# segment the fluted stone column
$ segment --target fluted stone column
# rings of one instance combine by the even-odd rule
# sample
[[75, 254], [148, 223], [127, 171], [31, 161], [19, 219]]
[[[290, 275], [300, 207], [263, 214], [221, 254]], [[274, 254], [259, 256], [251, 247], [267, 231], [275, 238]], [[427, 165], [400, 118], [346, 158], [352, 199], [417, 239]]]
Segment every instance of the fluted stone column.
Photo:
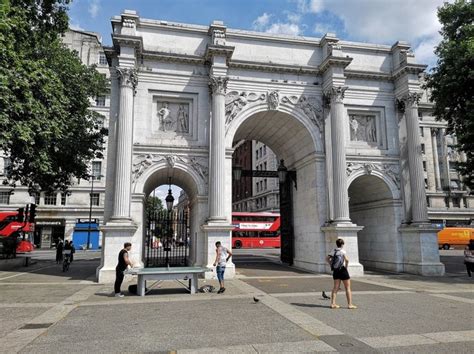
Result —
[[350, 222], [346, 168], [345, 134], [344, 109], [343, 98], [347, 87], [342, 86], [336, 87], [333, 86], [327, 94], [330, 98], [331, 132], [332, 154], [333, 177], [334, 189], [333, 187], [334, 211], [334, 221], [346, 223]]
[[210, 180], [209, 195], [209, 207], [210, 221], [226, 221], [225, 212], [225, 121], [225, 95], [227, 86], [228, 78], [223, 76], [210, 76], [209, 86], [212, 93], [211, 139], [210, 146], [210, 171], [209, 176]]
[[442, 173], [443, 177], [443, 187], [449, 188], [450, 184], [449, 164], [449, 160], [447, 144], [446, 137], [446, 129], [441, 127], [440, 131], [441, 151], [441, 155], [442, 153], [441, 159], [443, 163], [443, 169]]
[[130, 219], [131, 191], [132, 148], [133, 132], [133, 107], [134, 93], [137, 82], [137, 74], [135, 69], [129, 68], [117, 68], [117, 72], [120, 82], [120, 101], [118, 121], [117, 138], [116, 172], [115, 177], [115, 189], [113, 213], [113, 219]]
[[412, 216], [412, 223], [418, 224], [427, 222], [428, 220], [426, 195], [423, 170], [421, 144], [419, 132], [418, 109], [418, 101], [420, 97], [420, 93], [408, 93], [403, 99], [405, 106], [405, 110], [407, 130], [407, 138], [408, 156], [411, 194]]
[[437, 142], [437, 129], [432, 129], [431, 131], [432, 143], [433, 158], [434, 168], [435, 180], [436, 190], [442, 190], [440, 174], [439, 161]]

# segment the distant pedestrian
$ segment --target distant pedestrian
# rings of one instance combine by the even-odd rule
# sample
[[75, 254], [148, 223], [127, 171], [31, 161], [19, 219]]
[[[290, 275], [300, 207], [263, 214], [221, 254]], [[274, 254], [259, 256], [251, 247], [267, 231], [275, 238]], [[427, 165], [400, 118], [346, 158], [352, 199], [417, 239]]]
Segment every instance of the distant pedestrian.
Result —
[[469, 278], [470, 277], [472, 277], [472, 272], [474, 272], [474, 240], [471, 239], [469, 245], [465, 247], [464, 254], [464, 261]]
[[335, 309], [340, 308], [340, 306], [336, 304], [336, 297], [337, 293], [340, 288], [340, 284], [342, 280], [345, 287], [346, 296], [349, 310], [358, 308], [352, 304], [352, 295], [351, 290], [350, 277], [347, 269], [349, 262], [349, 260], [346, 254], [345, 250], [343, 250], [344, 241], [341, 239], [337, 239], [336, 244], [337, 248], [334, 250], [333, 254], [326, 257], [326, 260], [331, 267], [333, 274], [334, 284], [331, 296], [331, 303], [330, 308]]
[[63, 240], [61, 239], [60, 238], [56, 247], [56, 263], [59, 264], [62, 262], [63, 258]]
[[121, 287], [124, 277], [124, 272], [128, 266], [132, 267], [132, 264], [129, 258], [128, 252], [130, 251], [132, 244], [128, 242], [126, 242], [123, 249], [119, 252], [118, 259], [118, 263], [116, 267], [116, 278], [114, 288], [115, 297], [125, 297], [121, 292]]
[[222, 293], [225, 291], [224, 282], [224, 275], [227, 261], [229, 260], [233, 253], [223, 246], [222, 246], [220, 241], [219, 241], [215, 243], [216, 249], [216, 257], [215, 261], [213, 265], [218, 267], [216, 267], [216, 269], [217, 277], [219, 281], [220, 288], [217, 293]]
[[72, 239], [69, 244], [71, 251], [70, 262], [74, 262], [73, 261], [75, 250], [75, 244], [74, 246]]

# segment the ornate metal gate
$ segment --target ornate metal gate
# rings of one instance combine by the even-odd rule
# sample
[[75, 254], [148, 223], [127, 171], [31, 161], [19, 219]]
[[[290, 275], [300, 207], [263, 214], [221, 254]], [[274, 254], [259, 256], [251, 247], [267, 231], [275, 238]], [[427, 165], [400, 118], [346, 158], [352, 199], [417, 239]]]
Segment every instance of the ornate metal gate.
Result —
[[189, 236], [188, 213], [184, 211], [180, 212], [174, 210], [172, 211], [163, 210], [161, 211], [147, 213], [147, 224], [145, 254], [145, 267], [188, 266], [189, 246]]

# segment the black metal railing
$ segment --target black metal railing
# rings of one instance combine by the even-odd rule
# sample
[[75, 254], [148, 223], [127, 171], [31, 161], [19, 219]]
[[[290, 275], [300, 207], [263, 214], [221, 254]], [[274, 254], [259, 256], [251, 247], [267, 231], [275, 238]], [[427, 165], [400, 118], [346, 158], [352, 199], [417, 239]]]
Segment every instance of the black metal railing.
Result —
[[174, 210], [172, 211], [162, 210], [155, 212], [147, 213], [147, 223], [145, 253], [145, 267], [167, 267], [186, 266], [188, 262], [189, 250], [189, 234], [188, 215], [186, 211], [179, 212]]

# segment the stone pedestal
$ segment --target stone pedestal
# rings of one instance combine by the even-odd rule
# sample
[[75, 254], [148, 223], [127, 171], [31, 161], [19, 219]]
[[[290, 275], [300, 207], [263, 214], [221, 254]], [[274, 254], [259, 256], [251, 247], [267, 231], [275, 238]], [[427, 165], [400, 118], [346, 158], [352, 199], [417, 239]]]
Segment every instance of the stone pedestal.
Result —
[[[204, 265], [214, 270], [205, 274], [205, 279], [218, 279], [213, 264], [215, 260], [216, 256], [216, 251], [215, 242], [220, 241], [223, 246], [230, 250], [232, 249], [231, 235], [232, 225], [225, 223], [214, 223], [210, 222], [202, 226], [202, 230], [205, 232], [205, 236], [207, 247], [207, 260], [205, 259], [206, 264]], [[225, 274], [225, 279], [230, 279], [234, 278], [235, 274], [235, 266], [231, 259], [227, 262]]]
[[417, 274], [425, 276], [442, 276], [445, 272], [445, 267], [440, 261], [438, 246], [437, 229], [425, 224], [411, 226], [403, 226], [399, 228], [402, 240], [403, 256], [403, 271], [408, 273]]
[[[361, 231], [364, 227], [353, 224], [341, 223], [320, 228], [325, 233], [326, 239], [326, 256], [334, 253], [334, 249], [336, 248], [336, 240], [341, 237], [345, 243], [343, 248], [346, 252], [346, 254], [349, 259], [349, 265], [348, 270], [351, 277], [362, 276], [364, 275], [364, 270], [362, 264], [359, 263], [358, 248], [358, 241], [357, 232]], [[327, 265], [325, 270], [329, 273], [331, 272], [329, 264]]]
[[103, 232], [101, 265], [97, 269], [96, 274], [98, 283], [113, 283], [115, 280], [115, 268], [118, 262], [118, 255], [125, 242], [132, 242], [132, 248], [128, 255], [134, 266], [143, 267], [143, 264], [141, 258], [141, 240], [137, 239], [142, 236], [136, 234], [137, 226], [133, 223], [108, 222], [105, 226], [101, 227], [101, 231]]

